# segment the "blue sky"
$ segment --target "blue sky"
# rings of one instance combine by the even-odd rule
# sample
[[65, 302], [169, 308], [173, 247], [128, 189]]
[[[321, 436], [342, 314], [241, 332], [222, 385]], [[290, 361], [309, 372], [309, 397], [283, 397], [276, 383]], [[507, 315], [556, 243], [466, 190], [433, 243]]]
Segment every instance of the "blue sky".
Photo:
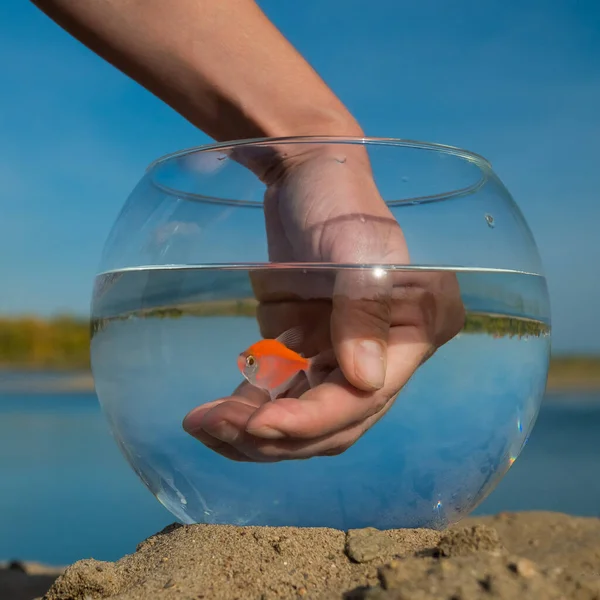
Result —
[[[557, 350], [600, 351], [600, 325], [596, 314], [600, 301], [600, 149], [600, 5], [597, 0], [538, 2], [502, 1], [398, 0], [306, 0], [302, 2], [262, 1], [261, 6], [360, 120], [368, 134], [426, 140], [465, 147], [486, 156], [518, 202], [536, 237], [549, 279], [554, 325], [554, 345]], [[210, 141], [168, 107], [71, 38], [26, 0], [4, 0], [0, 5], [0, 183], [0, 275], [2, 283], [0, 313], [51, 313], [67, 310], [85, 314], [103, 242], [120, 207], [150, 161], [164, 153]]]

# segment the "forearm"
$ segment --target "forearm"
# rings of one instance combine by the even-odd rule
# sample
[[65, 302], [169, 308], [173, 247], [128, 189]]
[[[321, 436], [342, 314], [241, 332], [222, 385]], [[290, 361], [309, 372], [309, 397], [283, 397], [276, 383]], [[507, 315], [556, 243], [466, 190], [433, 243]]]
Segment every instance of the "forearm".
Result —
[[296, 135], [361, 135], [360, 128], [339, 100], [309, 65], [286, 40], [252, 0], [32, 0], [35, 4], [67, 31], [95, 52], [160, 98], [215, 140]]

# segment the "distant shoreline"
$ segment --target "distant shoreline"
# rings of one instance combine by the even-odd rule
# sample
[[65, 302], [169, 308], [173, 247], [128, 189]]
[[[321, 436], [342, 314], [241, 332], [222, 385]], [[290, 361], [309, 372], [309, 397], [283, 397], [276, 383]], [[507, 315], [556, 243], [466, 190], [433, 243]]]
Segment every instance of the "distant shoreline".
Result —
[[[254, 298], [227, 301], [219, 300], [160, 307], [156, 306], [127, 312], [100, 314], [89, 320], [66, 316], [47, 319], [33, 317], [9, 318], [0, 316], [0, 369], [19, 369], [24, 368], [71, 371], [90, 369], [90, 343], [94, 336], [102, 334], [106, 327], [131, 320], [147, 319], [212, 318], [256, 318], [257, 303]], [[468, 312], [462, 333], [467, 334], [487, 333], [495, 337], [513, 337], [548, 336], [551, 328], [545, 323], [512, 316]]]
[[[81, 372], [73, 373], [68, 371], [24, 369], [13, 370], [5, 369], [0, 369], [0, 394], [58, 394], [93, 393], [95, 390], [93, 377], [91, 372]], [[559, 374], [553, 375], [551, 368], [546, 393], [552, 395], [572, 392], [577, 393], [589, 394], [600, 393], [600, 377], [594, 374], [590, 377], [583, 377], [563, 376]], [[2, 371], [9, 373], [13, 376], [10, 381], [2, 381]]]
[[[47, 320], [36, 318], [0, 318], [0, 393], [64, 393], [88, 393], [94, 391], [94, 384], [90, 369], [90, 338], [101, 333], [112, 321], [143, 318], [176, 319], [186, 316], [205, 317], [253, 317], [256, 313], [256, 300], [250, 298], [233, 301], [220, 300], [186, 304], [170, 307], [155, 307], [115, 316], [106, 316], [89, 320], [63, 317]], [[575, 392], [582, 393], [600, 392], [600, 355], [555, 355], [551, 358], [547, 393]], [[524, 337], [549, 335], [550, 329], [547, 324], [507, 315], [496, 315], [471, 312], [467, 314], [463, 334], [486, 333], [495, 337]]]
[[[12, 375], [19, 374], [8, 381], [2, 381], [2, 370], [0, 370], [0, 394], [58, 394], [81, 393], [93, 393], [95, 390], [93, 377], [91, 372], [74, 373], [53, 371], [43, 371], [31, 369], [21, 369], [14, 371], [2, 369]], [[34, 376], [28, 378], [28, 374]]]

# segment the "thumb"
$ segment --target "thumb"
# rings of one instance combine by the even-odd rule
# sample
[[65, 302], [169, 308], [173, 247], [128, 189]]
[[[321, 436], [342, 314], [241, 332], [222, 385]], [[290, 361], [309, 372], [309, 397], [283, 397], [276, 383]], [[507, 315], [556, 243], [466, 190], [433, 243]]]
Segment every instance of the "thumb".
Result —
[[391, 314], [391, 277], [383, 268], [369, 268], [355, 269], [341, 269], [336, 278], [331, 319], [331, 337], [337, 360], [346, 379], [356, 388], [366, 391], [374, 391], [384, 386], [387, 363], [387, 348]]

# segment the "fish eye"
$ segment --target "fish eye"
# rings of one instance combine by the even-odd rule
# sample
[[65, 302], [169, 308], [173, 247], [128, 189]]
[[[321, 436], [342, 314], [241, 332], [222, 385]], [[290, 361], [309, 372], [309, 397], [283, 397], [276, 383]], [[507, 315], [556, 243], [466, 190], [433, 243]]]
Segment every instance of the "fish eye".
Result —
[[252, 367], [255, 363], [256, 362], [254, 357], [251, 355], [246, 358], [246, 364], [248, 367]]

